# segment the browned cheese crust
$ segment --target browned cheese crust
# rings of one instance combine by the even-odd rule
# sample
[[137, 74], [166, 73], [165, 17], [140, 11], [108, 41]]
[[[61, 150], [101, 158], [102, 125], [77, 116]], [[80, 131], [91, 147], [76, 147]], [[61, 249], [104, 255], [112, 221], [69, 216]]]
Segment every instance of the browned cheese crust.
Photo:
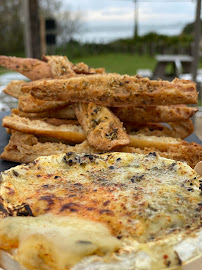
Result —
[[0, 56], [0, 65], [12, 70], [18, 72], [22, 74], [31, 80], [37, 80], [43, 78], [51, 78], [52, 76], [52, 74], [50, 66], [45, 62], [37, 59], [29, 58], [12, 57], [4, 56]]
[[[200, 212], [196, 211], [196, 205], [200, 203], [200, 199], [199, 178], [195, 172], [186, 173], [186, 166], [173, 161], [160, 159], [156, 154], [152, 153], [148, 155], [137, 158], [131, 155], [119, 155], [119, 153], [106, 153], [103, 155], [91, 155], [84, 153], [80, 155], [71, 151], [57, 158], [53, 157], [38, 159], [26, 166], [9, 170], [3, 176], [3, 184], [1, 188], [1, 196], [3, 200], [3, 206], [5, 210], [10, 206], [19, 205], [23, 202], [29, 205], [33, 216], [37, 216], [48, 213], [60, 216], [74, 216], [96, 221], [107, 225], [113, 235], [119, 238], [132, 238], [142, 243], [144, 243], [163, 236], [169, 235], [172, 229], [177, 230], [185, 229], [195, 223], [195, 227], [200, 227], [201, 216]], [[193, 186], [193, 192], [190, 191], [190, 182]], [[175, 214], [176, 208], [180, 213]], [[172, 203], [168, 205], [168, 198]], [[7, 181], [4, 180], [7, 175]], [[158, 223], [158, 227], [154, 226]]]
[[66, 79], [40, 80], [25, 84], [22, 89], [23, 92], [31, 93], [36, 98], [47, 100], [59, 100], [75, 102], [84, 102], [86, 103], [93, 102], [99, 105], [119, 107], [138, 105], [158, 105], [181, 104], [190, 104], [197, 103], [197, 99], [198, 95], [196, 89], [195, 83], [191, 81], [175, 79], [171, 82], [150, 80], [147, 78], [143, 78], [139, 76], [133, 76], [113, 74], [95, 74], [97, 75], [72, 77]]
[[130, 143], [130, 139], [123, 126], [119, 119], [107, 108], [103, 106], [99, 106], [93, 103], [86, 104], [84, 103], [75, 104], [75, 113], [79, 122], [84, 130], [87, 136], [87, 140], [89, 144], [97, 149], [104, 150], [108, 150], [117, 149]]
[[170, 122], [177, 121], [186, 120], [193, 116], [198, 110], [198, 108], [194, 107], [188, 107], [185, 105], [170, 105], [168, 106], [145, 106], [143, 107], [137, 106], [121, 108], [112, 108], [113, 113], [122, 121], [143, 122], [143, 118], [145, 122]]

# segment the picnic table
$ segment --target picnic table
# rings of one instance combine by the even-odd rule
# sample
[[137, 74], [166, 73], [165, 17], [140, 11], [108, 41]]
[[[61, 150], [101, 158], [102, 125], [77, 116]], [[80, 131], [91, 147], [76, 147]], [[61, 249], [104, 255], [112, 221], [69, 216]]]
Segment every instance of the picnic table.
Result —
[[180, 77], [181, 74], [190, 73], [191, 73], [191, 67], [193, 59], [193, 57], [186, 55], [157, 55], [156, 58], [156, 64], [152, 77], [152, 79], [160, 79], [158, 78], [165, 80], [172, 80], [176, 77]]

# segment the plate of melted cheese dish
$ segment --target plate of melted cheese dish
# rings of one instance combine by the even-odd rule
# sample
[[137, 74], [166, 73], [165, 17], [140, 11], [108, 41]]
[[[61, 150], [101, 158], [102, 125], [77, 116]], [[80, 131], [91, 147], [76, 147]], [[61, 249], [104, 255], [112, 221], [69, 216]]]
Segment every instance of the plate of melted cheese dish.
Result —
[[[1, 267], [10, 270], [14, 269], [87, 270], [128, 270], [201, 269], [202, 241], [201, 219], [202, 215], [202, 177], [196, 173], [193, 169], [184, 163], [161, 157], [152, 152], [146, 155], [139, 154], [111, 152], [100, 154], [77, 154], [73, 152], [64, 154], [40, 157], [33, 162], [11, 168], [1, 174], [0, 196], [1, 201], [0, 244], [1, 251], [0, 256]], [[195, 267], [189, 268], [192, 261], [196, 262]]]

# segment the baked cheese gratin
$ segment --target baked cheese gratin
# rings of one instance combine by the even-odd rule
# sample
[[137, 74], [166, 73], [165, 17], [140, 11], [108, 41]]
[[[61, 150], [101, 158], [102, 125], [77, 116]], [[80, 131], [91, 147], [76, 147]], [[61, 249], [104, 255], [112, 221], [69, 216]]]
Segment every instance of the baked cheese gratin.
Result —
[[1, 207], [0, 207], [2, 219], [0, 223], [0, 261], [3, 267], [11, 262], [16, 266], [9, 269], [76, 270], [133, 270], [180, 269], [185, 263], [202, 255], [202, 231], [201, 227], [202, 215], [202, 178], [190, 167], [184, 163], [160, 157], [154, 153], [146, 155], [125, 153], [81, 154], [70, 152], [65, 154], [38, 158], [33, 162], [26, 165], [19, 165], [2, 173], [0, 189]]

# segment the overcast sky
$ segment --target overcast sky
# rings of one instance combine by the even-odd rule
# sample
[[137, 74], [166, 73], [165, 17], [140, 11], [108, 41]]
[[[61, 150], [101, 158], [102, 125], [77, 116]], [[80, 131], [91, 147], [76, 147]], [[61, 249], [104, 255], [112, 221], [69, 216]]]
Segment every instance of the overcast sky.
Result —
[[[85, 41], [108, 41], [120, 37], [131, 37], [133, 33], [134, 23], [134, 1], [132, 0], [62, 0], [64, 8], [69, 8], [72, 12], [76, 12], [80, 11], [82, 15], [83, 25], [83, 31], [76, 37]], [[179, 34], [182, 30], [185, 24], [193, 21], [195, 17], [195, 9], [196, 3], [192, 0], [138, 0], [138, 10], [139, 32], [140, 35], [153, 31], [164, 34], [173, 35]]]

